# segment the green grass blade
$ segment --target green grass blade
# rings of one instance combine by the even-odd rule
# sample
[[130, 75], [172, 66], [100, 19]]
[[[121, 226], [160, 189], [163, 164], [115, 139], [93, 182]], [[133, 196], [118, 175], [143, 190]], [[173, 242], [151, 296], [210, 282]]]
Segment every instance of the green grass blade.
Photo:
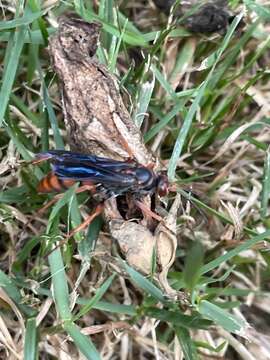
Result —
[[90, 264], [91, 257], [91, 253], [94, 251], [95, 247], [96, 241], [98, 238], [103, 222], [102, 216], [97, 216], [91, 223], [88, 228], [86, 236], [79, 242], [78, 247], [79, 252], [82, 259], [87, 259], [87, 262], [90, 257], [89, 264]]
[[[84, 12], [79, 14], [86, 20], [90, 22], [94, 20], [100, 22], [103, 26], [103, 30], [116, 37], [121, 38], [121, 31], [115, 26], [109, 23], [91, 11], [86, 12], [88, 13]], [[128, 44], [135, 46], [139, 46], [144, 47], [149, 46], [144, 38], [144, 36], [137, 32], [133, 32], [130, 30], [128, 30], [123, 33], [123, 41]]]
[[32, 309], [24, 304], [22, 304], [22, 297], [20, 292], [18, 288], [15, 284], [13, 280], [1, 270], [0, 271], [0, 286], [14, 302], [16, 305], [25, 315], [30, 317], [35, 315], [35, 310]]
[[[130, 316], [134, 316], [137, 314], [136, 307], [131, 305], [116, 304], [105, 301], [98, 301], [97, 303], [93, 305], [93, 308], [99, 310], [112, 313], [129, 315]], [[89, 300], [84, 298], [78, 298], [76, 302], [81, 305], [85, 305], [88, 304]]]
[[174, 311], [169, 311], [164, 309], [152, 308], [145, 308], [144, 313], [148, 316], [174, 325], [183, 327], [189, 329], [205, 329], [213, 322], [207, 319], [203, 319], [200, 314], [196, 313], [192, 315], [186, 315], [179, 311], [180, 310]]
[[185, 266], [183, 274], [185, 283], [188, 289], [192, 292], [194, 288], [198, 282], [200, 277], [200, 271], [203, 264], [204, 252], [204, 250], [202, 245], [198, 240], [191, 248], [187, 254], [185, 262]]
[[136, 110], [133, 115], [133, 119], [136, 125], [140, 128], [143, 123], [152, 95], [155, 84], [155, 77], [153, 77], [152, 81], [148, 81], [142, 84], [141, 85], [139, 90], [137, 103], [136, 108]]
[[113, 281], [115, 277], [115, 274], [113, 274], [107, 279], [97, 291], [95, 295], [89, 300], [87, 304], [85, 304], [76, 316], [75, 315], [74, 321], [76, 321], [81, 317], [90, 311], [94, 306], [103, 296], [109, 288]]
[[128, 20], [126, 20], [126, 21], [123, 28], [121, 30], [121, 34], [119, 38], [118, 38], [114, 36], [112, 37], [111, 42], [109, 54], [108, 64], [108, 68], [111, 73], [114, 73], [116, 70], [117, 59], [119, 55], [120, 49], [126, 29], [128, 22]]
[[[57, 149], [64, 149], [64, 143], [61, 135], [60, 132], [57, 119], [51, 102], [49, 96], [48, 90], [46, 85], [44, 81], [44, 79], [42, 79], [42, 88], [44, 104], [45, 104], [50, 122], [53, 131], [55, 143]], [[40, 74], [42, 78], [42, 73], [40, 73]]]
[[[29, 30], [24, 39], [25, 44], [29, 43], [38, 45], [39, 44], [43, 45], [45, 44], [44, 39], [44, 37], [41, 31], [39, 30]], [[0, 34], [0, 40], [1, 42], [5, 42], [9, 41], [10, 36], [10, 32], [6, 31], [1, 33]], [[50, 27], [46, 29], [48, 33], [48, 35], [55, 33], [56, 29], [51, 27]]]
[[262, 189], [261, 208], [261, 215], [264, 219], [268, 214], [268, 205], [270, 193], [270, 149], [268, 148], [266, 155], [264, 167], [264, 171], [262, 185]]
[[248, 240], [244, 243], [229, 251], [223, 255], [205, 265], [201, 268], [201, 275], [202, 275], [212, 270], [220, 265], [225, 262], [231, 259], [235, 256], [239, 254], [243, 251], [250, 249], [251, 247], [264, 240], [268, 240], [269, 241], [270, 234], [270, 230], [268, 230]]
[[65, 321], [71, 320], [72, 316], [70, 309], [69, 300], [69, 295], [67, 279], [65, 272], [65, 268], [59, 247], [50, 254], [48, 258], [49, 260], [50, 270], [52, 278], [53, 290], [53, 295], [56, 305], [56, 307], [61, 319]]
[[43, 10], [43, 11], [32, 13], [27, 13], [22, 17], [7, 21], [2, 21], [0, 24], [0, 31], [6, 30], [9, 29], [13, 29], [17, 27], [24, 26], [28, 25], [37, 19], [45, 14], [48, 10]]
[[11, 51], [9, 57], [8, 62], [6, 65], [4, 73], [3, 80], [0, 92], [0, 127], [1, 127], [7, 107], [12, 88], [16, 74], [17, 69], [22, 49], [24, 44], [24, 40], [27, 30], [26, 26], [22, 26], [15, 32], [14, 37], [10, 40], [13, 42]]
[[55, 219], [59, 214], [59, 212], [63, 206], [65, 206], [68, 202], [72, 200], [72, 199], [75, 195], [75, 191], [78, 186], [78, 184], [76, 184], [73, 186], [68, 190], [64, 193], [63, 197], [59, 199], [52, 209], [52, 210], [49, 217], [47, 228], [47, 234], [48, 234], [53, 224], [53, 222]]
[[188, 112], [186, 117], [183, 122], [183, 125], [180, 131], [174, 146], [173, 152], [169, 163], [168, 170], [168, 176], [171, 181], [173, 181], [175, 176], [176, 166], [177, 168], [177, 162], [180, 156], [194, 117], [199, 108], [200, 104], [202, 100], [213, 73], [223, 53], [227, 47], [232, 36], [237, 26], [242, 18], [243, 14], [239, 14], [241, 15], [236, 16], [229, 28], [227, 33], [223, 41], [222, 45], [217, 52], [216, 52], [206, 60], [206, 64], [211, 64], [212, 66], [210, 71], [203, 83], [199, 87], [197, 95], [194, 100]]
[[86, 359], [93, 360], [99, 360], [101, 359], [99, 354], [89, 337], [86, 336], [81, 333], [80, 330], [74, 323], [70, 322], [65, 322], [64, 324], [64, 328], [71, 337], [76, 345], [80, 351], [86, 358]]
[[[185, 191], [180, 189], [178, 189], [177, 192], [178, 192], [184, 196], [186, 198], [191, 200], [194, 204], [210, 213], [211, 214], [215, 216], [224, 222], [224, 223], [233, 225], [233, 221], [223, 214], [212, 208], [196, 198]], [[249, 228], [245, 227], [243, 229], [247, 234], [251, 235], [255, 235], [258, 233], [257, 232]]]
[[153, 63], [151, 66], [151, 69], [155, 77], [160, 84], [166, 92], [167, 93], [171, 96], [171, 98], [175, 100], [176, 102], [178, 99], [178, 98], [175, 92], [168, 81], [167, 81], [163, 75]]
[[26, 323], [26, 327], [24, 343], [24, 360], [36, 360], [37, 358], [37, 335], [36, 318], [29, 318]]
[[163, 295], [161, 290], [158, 288], [151, 282], [138, 272], [129, 266], [124, 262], [123, 261], [123, 265], [125, 269], [128, 273], [132, 280], [133, 281], [142, 289], [149, 295], [153, 297], [157, 300], [165, 303], [165, 299]]
[[175, 327], [175, 331], [180, 344], [183, 352], [184, 354], [185, 360], [199, 360], [196, 347], [187, 329], [182, 327]]
[[93, 306], [93, 308], [100, 310], [118, 314], [123, 314], [131, 316], [135, 316], [137, 314], [135, 306], [129, 305], [118, 304], [114, 304], [103, 301], [99, 301], [98, 303]]
[[252, 11], [256, 12], [258, 16], [264, 20], [269, 21], [270, 19], [270, 9], [265, 6], [259, 4], [259, 3], [252, 0], [244, 0], [244, 4]]
[[239, 335], [243, 335], [245, 330], [247, 326], [247, 323], [241, 319], [234, 316], [225, 310], [210, 302], [206, 300], [202, 300], [199, 305], [198, 308], [199, 312], [204, 316], [210, 319], [228, 331]]
[[152, 126], [152, 128], [146, 133], [144, 137], [144, 141], [147, 142], [149, 141], [155, 136], [178, 114], [185, 109], [184, 107], [185, 101], [180, 101], [178, 100], [176, 104], [174, 106], [165, 116], [161, 118], [159, 122]]

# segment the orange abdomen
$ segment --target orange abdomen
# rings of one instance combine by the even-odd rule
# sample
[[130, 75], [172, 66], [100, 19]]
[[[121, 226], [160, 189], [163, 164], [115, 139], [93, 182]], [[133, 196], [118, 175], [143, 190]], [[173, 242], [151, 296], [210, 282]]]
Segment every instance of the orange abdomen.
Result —
[[38, 183], [37, 191], [41, 193], [60, 192], [64, 191], [65, 190], [75, 184], [76, 181], [71, 179], [61, 179], [56, 175], [52, 172], [50, 172], [50, 173], [40, 180], [39, 185]]

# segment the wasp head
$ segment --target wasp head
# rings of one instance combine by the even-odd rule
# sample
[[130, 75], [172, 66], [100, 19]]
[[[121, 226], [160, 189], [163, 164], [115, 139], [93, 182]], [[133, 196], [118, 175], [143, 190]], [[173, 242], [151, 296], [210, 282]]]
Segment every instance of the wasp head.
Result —
[[157, 192], [160, 197], [163, 197], [167, 195], [169, 191], [169, 184], [168, 177], [164, 174], [159, 174], [157, 178]]

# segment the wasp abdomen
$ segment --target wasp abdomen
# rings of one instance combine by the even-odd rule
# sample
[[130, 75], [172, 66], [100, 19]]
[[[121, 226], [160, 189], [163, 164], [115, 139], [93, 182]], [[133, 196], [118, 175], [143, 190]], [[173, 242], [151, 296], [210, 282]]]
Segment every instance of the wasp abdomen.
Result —
[[52, 172], [48, 173], [44, 178], [42, 178], [38, 185], [37, 190], [38, 192], [43, 193], [57, 192], [61, 192], [72, 186], [77, 181], [70, 179], [62, 179], [60, 178]]

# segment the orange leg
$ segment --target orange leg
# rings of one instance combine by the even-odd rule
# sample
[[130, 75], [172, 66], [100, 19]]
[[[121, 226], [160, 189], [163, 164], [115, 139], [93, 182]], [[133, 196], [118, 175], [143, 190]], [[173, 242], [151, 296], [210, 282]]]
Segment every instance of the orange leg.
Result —
[[68, 234], [66, 236], [67, 239], [71, 238], [75, 234], [91, 224], [91, 223], [97, 216], [101, 214], [104, 208], [104, 204], [103, 203], [98, 205], [97, 206], [95, 210], [92, 214], [87, 217], [85, 221], [74, 229]]
[[150, 209], [144, 204], [141, 202], [137, 200], [135, 200], [135, 205], [144, 213], [150, 217], [157, 220], [158, 221], [164, 223], [164, 222], [163, 218], [154, 212]]
[[104, 204], [99, 204], [96, 208], [94, 212], [81, 224], [70, 232], [70, 233], [66, 235], [65, 239], [64, 239], [59, 243], [51, 250], [45, 255], [48, 256], [52, 253], [52, 252], [60, 247], [65, 244], [67, 240], [77, 233], [77, 232], [82, 230], [87, 226], [102, 212], [104, 208]]
[[46, 158], [46, 156], [41, 157], [37, 157], [30, 161], [30, 164], [34, 165], [38, 164], [42, 162], [46, 162], [44, 161], [51, 159], [51, 157], [49, 154]]
[[135, 204], [143, 213], [144, 214], [162, 223], [165, 228], [170, 232], [172, 232], [172, 231], [166, 224], [163, 218], [154, 212], [146, 206], [146, 205], [139, 201], [135, 200]]
[[[40, 209], [38, 210], [38, 214], [40, 215], [44, 213], [47, 209], [64, 196], [63, 194], [57, 194], [59, 195], [55, 195], [53, 199], [51, 200]], [[95, 189], [95, 185], [83, 185], [76, 189], [75, 193], [77, 194], [81, 193], [85, 191], [91, 191]]]

